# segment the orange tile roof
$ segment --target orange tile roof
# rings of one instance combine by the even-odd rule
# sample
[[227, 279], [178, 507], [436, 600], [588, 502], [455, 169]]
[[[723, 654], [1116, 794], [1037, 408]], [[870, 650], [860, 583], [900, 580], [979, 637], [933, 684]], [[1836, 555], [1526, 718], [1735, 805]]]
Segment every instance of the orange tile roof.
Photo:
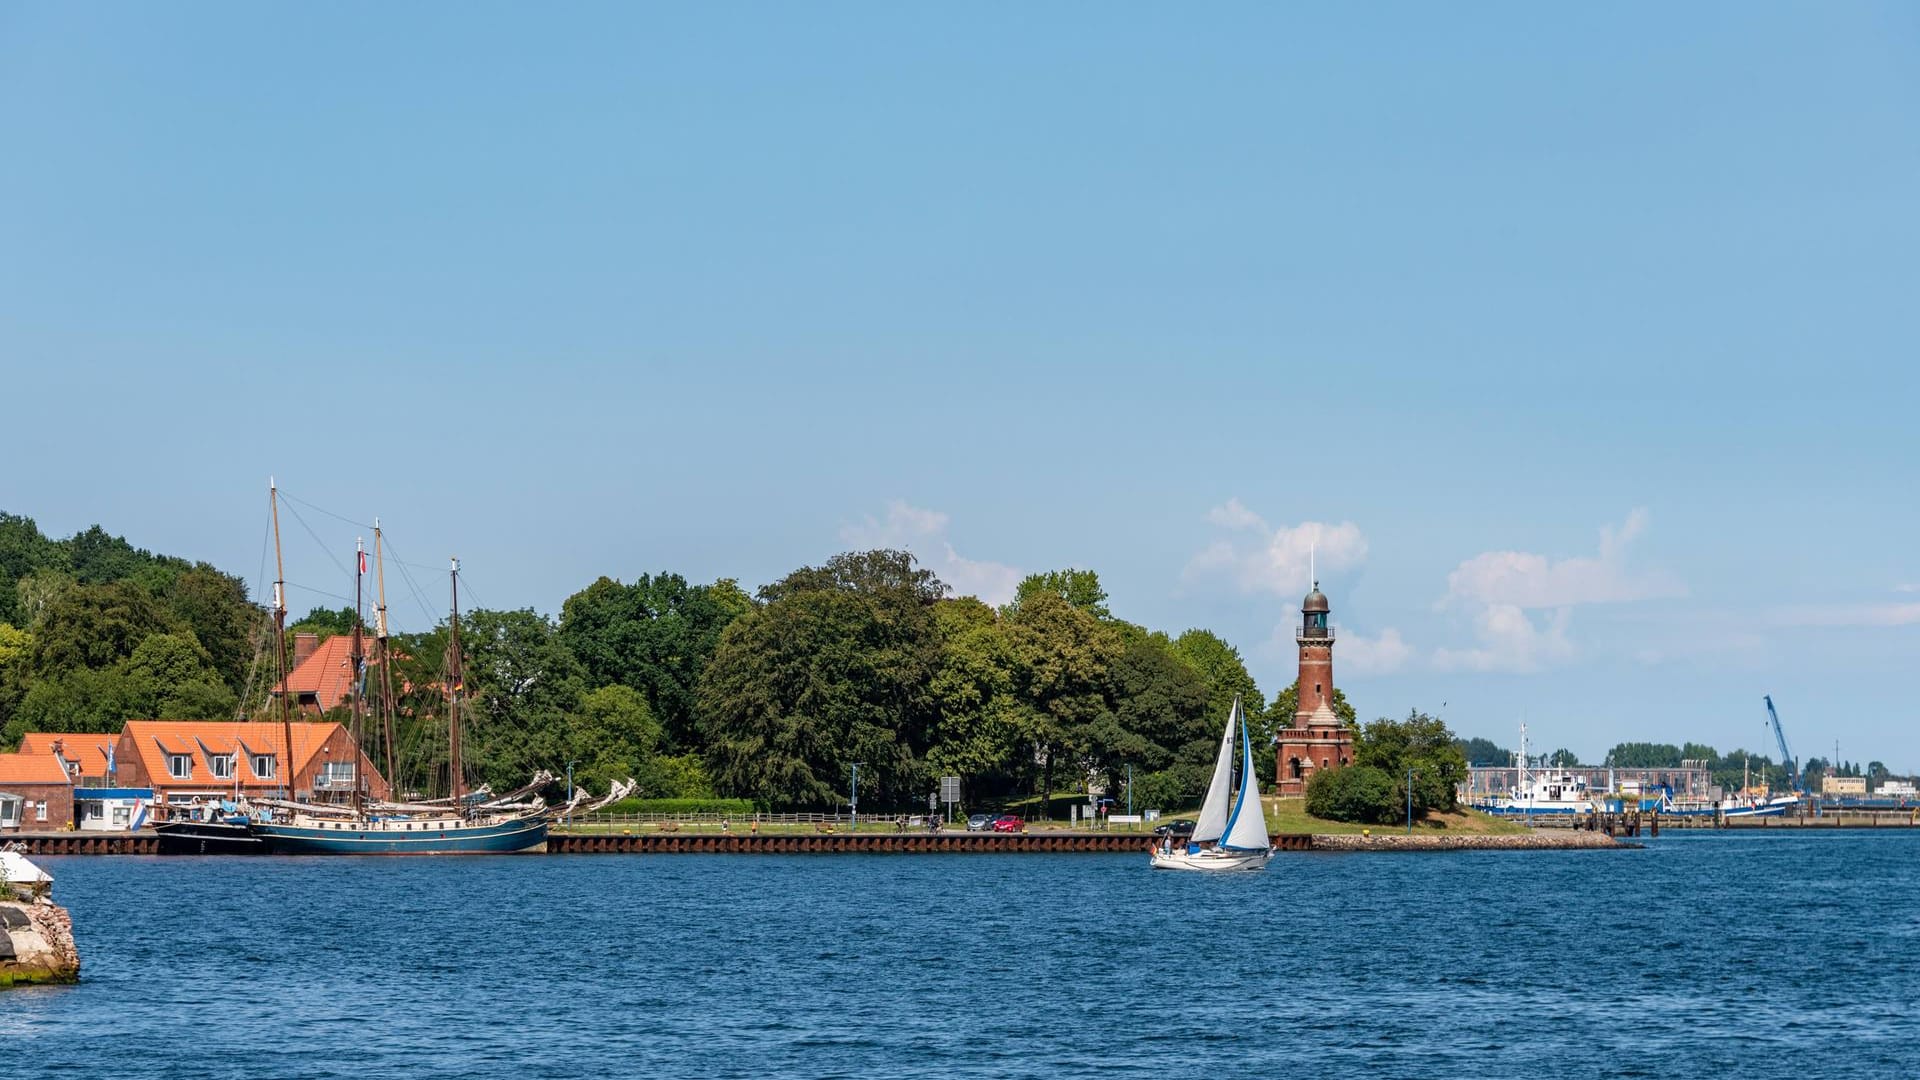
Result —
[[[277, 722], [135, 720], [126, 722], [124, 731], [156, 787], [185, 784], [232, 785], [233, 778], [215, 778], [209, 770], [202, 748], [215, 755], [236, 754], [236, 770], [242, 783], [284, 783], [285, 776], [261, 777], [253, 772], [250, 754], [273, 754], [278, 768], [284, 765], [282, 726]], [[291, 725], [294, 754], [294, 776], [305, 769], [329, 737], [343, 729], [339, 723], [296, 722]], [[167, 770], [167, 752], [190, 754], [192, 765], [190, 777], [176, 778]]]
[[105, 777], [109, 750], [119, 739], [119, 734], [36, 732], [29, 732], [23, 738], [20, 748], [21, 754], [52, 754], [56, 743], [61, 746], [61, 756], [71, 763], [79, 765], [81, 777]]
[[0, 784], [72, 784], [60, 761], [50, 754], [0, 753]]
[[[322, 641], [311, 655], [288, 674], [284, 685], [297, 697], [312, 693], [321, 712], [327, 711], [345, 702], [350, 697], [353, 680], [352, 651], [352, 634], [337, 634]], [[371, 657], [375, 642], [370, 634], [362, 637], [363, 657]]]

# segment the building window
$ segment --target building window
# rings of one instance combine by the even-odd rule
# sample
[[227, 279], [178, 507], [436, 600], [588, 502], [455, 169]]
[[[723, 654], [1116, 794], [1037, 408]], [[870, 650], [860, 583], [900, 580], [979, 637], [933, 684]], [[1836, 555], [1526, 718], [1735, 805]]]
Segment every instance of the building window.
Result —
[[0, 795], [0, 828], [13, 828], [19, 825], [21, 814], [22, 800], [17, 797], [8, 795]]
[[192, 771], [191, 755], [187, 754], [179, 754], [169, 753], [168, 758], [168, 772], [174, 779], [187, 779], [191, 777]]
[[43, 800], [35, 803], [35, 821], [44, 822], [48, 820], [48, 803]]
[[210, 754], [207, 759], [210, 772], [215, 779], [232, 779], [234, 766], [234, 755], [214, 755]]
[[326, 765], [326, 781], [329, 786], [350, 787], [353, 781], [353, 763], [328, 761]]
[[255, 776], [262, 779], [272, 779], [275, 774], [275, 758], [269, 754], [253, 754], [251, 758], [251, 767]]

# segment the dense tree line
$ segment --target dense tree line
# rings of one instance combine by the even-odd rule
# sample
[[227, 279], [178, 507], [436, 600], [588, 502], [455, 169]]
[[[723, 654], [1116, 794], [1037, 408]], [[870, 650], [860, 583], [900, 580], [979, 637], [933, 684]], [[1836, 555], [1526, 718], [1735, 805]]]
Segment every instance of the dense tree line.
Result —
[[[1224, 715], [1239, 695], [1260, 746], [1273, 725], [1291, 722], [1293, 688], [1269, 705], [1234, 647], [1206, 629], [1171, 636], [1116, 618], [1095, 572], [1073, 568], [1029, 576], [1003, 609], [958, 596], [905, 552], [868, 550], [799, 569], [751, 594], [729, 579], [700, 585], [670, 573], [596, 581], [564, 601], [556, 618], [531, 611], [472, 610], [462, 616], [468, 763], [495, 788], [515, 786], [537, 768], [565, 769], [594, 787], [631, 774], [649, 797], [740, 796], [771, 806], [823, 808], [843, 804], [852, 764], [860, 763], [863, 802], [871, 806], [919, 805], [941, 775], [961, 775], [974, 802], [1083, 790], [1091, 783], [1119, 796], [1130, 777], [1137, 805], [1174, 807], [1198, 800]], [[242, 581], [207, 565], [142, 551], [96, 527], [63, 541], [45, 538], [30, 519], [0, 514], [0, 740], [11, 746], [25, 730], [114, 731], [129, 718], [272, 718], [271, 623]], [[445, 790], [448, 626], [392, 639], [396, 780], [401, 790]], [[352, 630], [353, 611], [316, 607], [287, 628], [328, 635]], [[369, 724], [369, 752], [381, 762], [387, 751], [379, 722]], [[1271, 754], [1258, 754], [1259, 774], [1271, 782]], [[1351, 725], [1353, 709], [1338, 695], [1335, 706]]]
[[1403, 819], [1409, 809], [1416, 820], [1435, 812], [1450, 812], [1458, 809], [1458, 787], [1467, 777], [1468, 760], [1456, 738], [1441, 720], [1415, 710], [1403, 722], [1384, 718], [1363, 725], [1355, 735], [1353, 763], [1346, 767], [1316, 772], [1308, 782], [1306, 809], [1314, 816], [1359, 823], [1386, 824]]

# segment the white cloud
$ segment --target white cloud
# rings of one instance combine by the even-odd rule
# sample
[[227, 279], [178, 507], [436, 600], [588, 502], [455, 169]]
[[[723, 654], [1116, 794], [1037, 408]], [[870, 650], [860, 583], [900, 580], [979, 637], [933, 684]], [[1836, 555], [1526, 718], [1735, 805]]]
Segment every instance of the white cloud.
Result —
[[1619, 528], [1602, 528], [1598, 556], [1579, 556], [1553, 560], [1541, 554], [1513, 551], [1488, 551], [1461, 563], [1448, 576], [1448, 590], [1440, 605], [1460, 604], [1509, 606], [1524, 609], [1545, 609], [1597, 603], [1616, 603], [1681, 595], [1686, 591], [1677, 580], [1661, 572], [1633, 572], [1626, 564], [1627, 548], [1647, 529], [1648, 515], [1644, 508], [1635, 508]]
[[1359, 675], [1387, 674], [1400, 670], [1412, 656], [1414, 650], [1402, 637], [1398, 629], [1389, 627], [1373, 638], [1343, 630], [1337, 633], [1336, 656], [1339, 669]]
[[1310, 586], [1309, 561], [1317, 562], [1318, 569], [1337, 572], [1358, 566], [1367, 555], [1367, 542], [1359, 527], [1350, 522], [1332, 524], [1312, 521], [1274, 527], [1233, 497], [1224, 504], [1211, 509], [1206, 516], [1211, 524], [1239, 535], [1214, 540], [1191, 559], [1183, 573], [1184, 578], [1226, 577], [1244, 592], [1268, 592], [1291, 598], [1305, 593]]
[[841, 541], [857, 548], [892, 548], [910, 551], [958, 595], [973, 595], [994, 606], [1010, 602], [1024, 573], [1015, 567], [991, 561], [969, 559], [958, 554], [947, 535], [950, 519], [945, 512], [915, 507], [902, 500], [890, 500], [883, 519], [868, 515], [859, 523], [845, 526], [840, 529]]
[[1509, 604], [1491, 604], [1483, 607], [1475, 616], [1477, 644], [1473, 647], [1459, 650], [1443, 648], [1435, 650], [1433, 664], [1442, 671], [1529, 672], [1571, 656], [1574, 648], [1567, 634], [1572, 609], [1561, 607], [1541, 626], [1520, 606]]
[[1893, 591], [1905, 594], [1920, 593], [1920, 583], [1902, 583], [1895, 586]]

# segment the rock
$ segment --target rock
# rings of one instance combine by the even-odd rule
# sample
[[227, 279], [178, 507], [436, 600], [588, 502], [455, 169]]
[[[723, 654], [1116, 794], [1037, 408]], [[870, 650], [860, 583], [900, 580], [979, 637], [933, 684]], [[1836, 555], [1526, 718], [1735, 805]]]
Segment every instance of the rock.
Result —
[[1566, 830], [1549, 833], [1539, 831], [1521, 834], [1489, 834], [1383, 833], [1372, 835], [1338, 834], [1314, 834], [1313, 849], [1319, 851], [1373, 851], [1404, 852], [1478, 850], [1614, 849], [1639, 846], [1621, 843], [1601, 833]]
[[48, 891], [53, 879], [14, 850], [0, 850], [0, 989], [15, 985], [76, 982], [81, 967], [69, 913], [51, 901]]

